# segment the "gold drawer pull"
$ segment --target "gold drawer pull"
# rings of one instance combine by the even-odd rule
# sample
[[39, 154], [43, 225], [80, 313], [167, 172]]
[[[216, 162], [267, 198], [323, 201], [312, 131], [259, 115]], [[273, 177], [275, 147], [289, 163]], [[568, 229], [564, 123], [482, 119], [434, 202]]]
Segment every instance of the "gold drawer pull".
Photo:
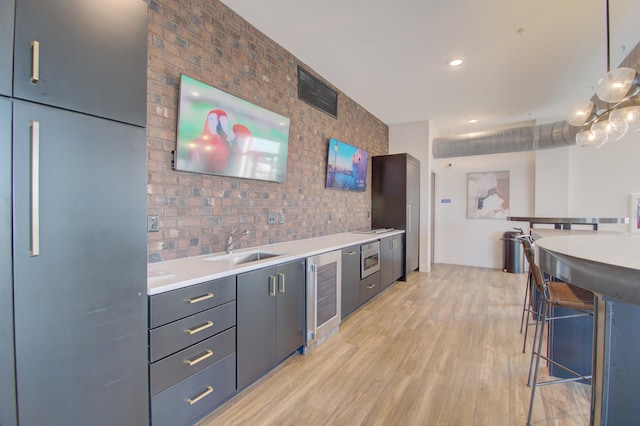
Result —
[[197, 303], [214, 297], [214, 294], [212, 293], [207, 293], [203, 295], [198, 297], [186, 299], [186, 302], [190, 304]]
[[190, 335], [192, 335], [204, 330], [213, 326], [215, 324], [211, 321], [207, 321], [206, 323], [202, 325], [191, 329], [187, 329], [186, 332], [187, 333]]
[[208, 385], [207, 389], [195, 397], [193, 398], [188, 398], [186, 401], [191, 405], [195, 404], [196, 403], [205, 397], [213, 392], [213, 387]]
[[372, 284], [365, 286], [370, 289], [374, 288], [375, 286], [375, 284]]
[[189, 359], [185, 360], [185, 363], [190, 366], [192, 366], [210, 357], [214, 354], [214, 350], [205, 350], [207, 351], [203, 354], [194, 359]]
[[346, 254], [350, 256], [356, 254], [356, 252], [354, 251], [350, 251], [346, 253]]

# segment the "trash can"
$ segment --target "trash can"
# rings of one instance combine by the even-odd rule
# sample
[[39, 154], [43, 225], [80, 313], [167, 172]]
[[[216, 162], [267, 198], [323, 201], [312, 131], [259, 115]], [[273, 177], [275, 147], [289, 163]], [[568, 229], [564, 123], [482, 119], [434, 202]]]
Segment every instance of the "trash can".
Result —
[[522, 244], [517, 238], [522, 233], [513, 231], [504, 232], [502, 237], [503, 243], [503, 271], [511, 273], [519, 274], [524, 272], [524, 254]]

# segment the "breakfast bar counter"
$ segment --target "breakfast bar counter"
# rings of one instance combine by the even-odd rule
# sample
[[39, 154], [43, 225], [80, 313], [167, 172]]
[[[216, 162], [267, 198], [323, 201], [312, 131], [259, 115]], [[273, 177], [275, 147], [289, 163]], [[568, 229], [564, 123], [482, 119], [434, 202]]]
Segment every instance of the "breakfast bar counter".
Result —
[[595, 292], [596, 298], [596, 309], [594, 321], [594, 337], [591, 424], [606, 425], [631, 424], [640, 416], [636, 390], [640, 384], [640, 366], [637, 361], [640, 355], [640, 236], [627, 234], [574, 234], [540, 238], [536, 240], [536, 258], [542, 270], [564, 281]]

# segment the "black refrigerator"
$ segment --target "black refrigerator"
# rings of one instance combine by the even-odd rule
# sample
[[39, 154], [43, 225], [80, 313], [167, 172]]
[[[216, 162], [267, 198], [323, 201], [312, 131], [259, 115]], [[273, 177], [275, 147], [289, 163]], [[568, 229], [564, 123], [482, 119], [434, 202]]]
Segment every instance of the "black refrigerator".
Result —
[[405, 230], [404, 249], [405, 268], [403, 275], [405, 280], [409, 273], [419, 268], [420, 202], [420, 161], [407, 153], [377, 156], [372, 157], [372, 228], [391, 228]]
[[146, 91], [147, 4], [140, 0], [120, 2], [89, 2], [82, 0], [55, 2], [0, 0], [0, 23], [9, 27], [0, 29], [0, 52], [0, 117], [0, 424], [4, 426], [59, 425], [147, 425], [149, 420], [146, 270]]

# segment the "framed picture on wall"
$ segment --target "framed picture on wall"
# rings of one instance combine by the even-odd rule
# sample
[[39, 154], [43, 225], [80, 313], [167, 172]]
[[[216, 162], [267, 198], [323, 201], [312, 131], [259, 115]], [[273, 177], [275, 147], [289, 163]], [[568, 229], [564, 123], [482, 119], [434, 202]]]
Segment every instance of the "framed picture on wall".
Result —
[[496, 171], [492, 172], [476, 172], [467, 174], [467, 217], [474, 219], [506, 219], [509, 215], [509, 171]]
[[640, 233], [640, 193], [635, 193], [630, 195], [630, 229], [632, 233]]

